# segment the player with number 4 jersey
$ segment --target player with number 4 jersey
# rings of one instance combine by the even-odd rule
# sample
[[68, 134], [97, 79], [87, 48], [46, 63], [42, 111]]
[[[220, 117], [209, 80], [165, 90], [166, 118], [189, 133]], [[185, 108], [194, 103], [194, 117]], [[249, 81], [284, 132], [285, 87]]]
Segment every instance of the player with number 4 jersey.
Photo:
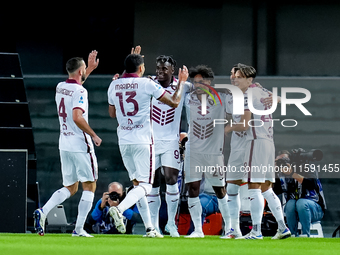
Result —
[[97, 51], [92, 51], [89, 56], [88, 61], [88, 69], [82, 58], [73, 58], [67, 61], [66, 66], [69, 77], [65, 82], [61, 82], [57, 85], [55, 98], [59, 118], [60, 128], [59, 148], [60, 152], [61, 166], [64, 187], [54, 192], [54, 193], [44, 206], [34, 211], [34, 223], [36, 232], [40, 235], [44, 235], [44, 228], [46, 216], [55, 206], [60, 204], [78, 191], [78, 182], [82, 183], [83, 190], [78, 209], [78, 215], [75, 228], [71, 236], [80, 237], [93, 237], [86, 232], [83, 227], [88, 214], [92, 206], [98, 173], [97, 160], [94, 151], [92, 140], [99, 147], [102, 141], [91, 128], [88, 123], [88, 98], [87, 91], [82, 85], [90, 73], [98, 66]]

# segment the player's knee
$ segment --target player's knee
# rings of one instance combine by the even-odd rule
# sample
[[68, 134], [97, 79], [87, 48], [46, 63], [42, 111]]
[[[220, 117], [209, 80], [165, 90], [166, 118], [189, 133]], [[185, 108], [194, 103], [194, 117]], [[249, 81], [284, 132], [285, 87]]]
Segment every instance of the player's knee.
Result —
[[220, 199], [224, 198], [226, 195], [226, 189], [223, 187], [214, 187], [213, 185], [213, 188], [215, 192], [217, 198]]
[[140, 185], [144, 190], [146, 194], [145, 195], [151, 194], [150, 193], [152, 189], [152, 184], [148, 183], [139, 183], [139, 187]]
[[177, 181], [178, 177], [176, 176], [166, 176], [165, 179], [166, 184], [171, 185], [173, 185], [177, 183]]
[[232, 183], [228, 183], [227, 188], [227, 194], [230, 195], [235, 195], [239, 194], [240, 186]]
[[167, 167], [165, 167], [164, 170], [164, 175], [166, 184], [171, 185], [173, 185], [177, 183], [178, 178], [179, 170], [173, 168]]

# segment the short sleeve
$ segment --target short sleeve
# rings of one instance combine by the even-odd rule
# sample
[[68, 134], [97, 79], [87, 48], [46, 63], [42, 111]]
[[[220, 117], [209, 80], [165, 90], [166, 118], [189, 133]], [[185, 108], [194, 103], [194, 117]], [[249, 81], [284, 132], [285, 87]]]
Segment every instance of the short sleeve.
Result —
[[114, 83], [112, 82], [109, 87], [108, 92], [108, 101], [109, 105], [115, 106], [113, 105], [115, 105], [112, 93], [114, 93], [113, 89], [114, 87], [112, 84]]
[[72, 105], [73, 105], [72, 109], [80, 109], [84, 112], [86, 112], [88, 108], [87, 91], [85, 88], [83, 88], [76, 91], [75, 92], [73, 96], [73, 100]]
[[164, 95], [166, 91], [165, 91], [163, 87], [151, 80], [149, 80], [149, 82], [147, 84], [146, 90], [154, 97], [157, 99], [158, 99]]

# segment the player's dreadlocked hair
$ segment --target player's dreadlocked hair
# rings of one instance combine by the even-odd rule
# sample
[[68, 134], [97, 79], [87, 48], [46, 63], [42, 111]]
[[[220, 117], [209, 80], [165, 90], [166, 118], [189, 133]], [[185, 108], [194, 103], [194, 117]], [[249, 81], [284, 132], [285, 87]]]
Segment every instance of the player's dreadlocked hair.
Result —
[[195, 76], [199, 74], [200, 75], [204, 78], [209, 79], [214, 79], [214, 73], [211, 68], [205, 65], [199, 65], [195, 67], [191, 67], [189, 71], [189, 76], [190, 78], [194, 78]]
[[176, 62], [171, 56], [161, 55], [156, 58], [156, 63], [160, 62], [164, 63], [168, 62], [169, 63], [174, 67], [172, 68], [175, 68], [177, 63]]

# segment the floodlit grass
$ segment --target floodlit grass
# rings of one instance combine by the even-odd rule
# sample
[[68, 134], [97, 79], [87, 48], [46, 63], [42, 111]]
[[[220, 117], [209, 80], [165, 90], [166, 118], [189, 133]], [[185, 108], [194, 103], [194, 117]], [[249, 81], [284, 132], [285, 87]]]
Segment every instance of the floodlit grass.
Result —
[[188, 255], [192, 254], [197, 255], [202, 254], [206, 255], [211, 254], [259, 254], [263, 255], [268, 254], [302, 254], [309, 255], [326, 254], [328, 255], [340, 253], [340, 238], [291, 238], [283, 240], [271, 240], [268, 236], [262, 240], [222, 240], [217, 236], [207, 236], [203, 239], [198, 239], [172, 238], [167, 236], [163, 239], [151, 238], [144, 238], [139, 235], [96, 235], [92, 238], [71, 237], [71, 234], [47, 234], [42, 237], [35, 234], [0, 234], [0, 235], [0, 254], [7, 255], [16, 254], [25, 255], [42, 254], [51, 255], [56, 254], [60, 255], [75, 254], [85, 255], [89, 254], [93, 255], [100, 254], [150, 254], [154, 255], [158, 254], [163, 255], [169, 254], [176, 255], [183, 254]]

